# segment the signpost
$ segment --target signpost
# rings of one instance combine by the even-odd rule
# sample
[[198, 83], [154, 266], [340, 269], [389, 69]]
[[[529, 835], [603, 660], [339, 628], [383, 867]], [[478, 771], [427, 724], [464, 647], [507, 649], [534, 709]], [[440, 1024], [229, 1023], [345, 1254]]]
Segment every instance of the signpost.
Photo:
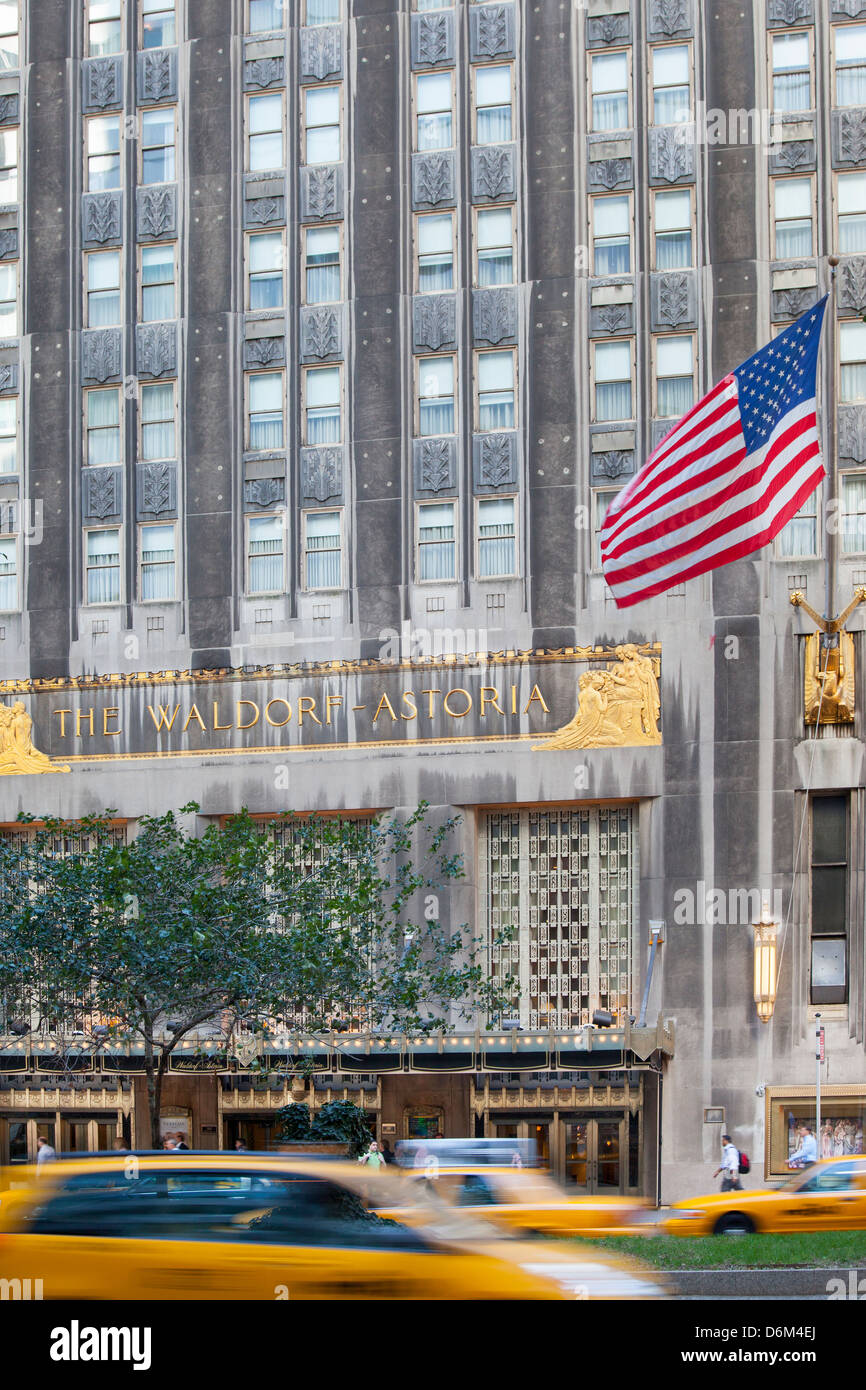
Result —
[[824, 1060], [825, 1053], [824, 1038], [824, 1029], [820, 1024], [821, 1014], [817, 1012], [815, 1016], [816, 1024], [816, 1129], [815, 1133], [816, 1143], [816, 1158], [820, 1158], [821, 1154], [821, 1066]]

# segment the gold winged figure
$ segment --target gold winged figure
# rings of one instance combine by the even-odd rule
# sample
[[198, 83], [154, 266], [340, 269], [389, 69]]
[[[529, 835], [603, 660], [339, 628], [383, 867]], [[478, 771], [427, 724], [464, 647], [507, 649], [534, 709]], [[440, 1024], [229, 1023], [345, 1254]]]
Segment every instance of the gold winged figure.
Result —
[[44, 754], [35, 748], [32, 741], [32, 720], [21, 700], [11, 706], [0, 704], [0, 775], [70, 772], [69, 765], [55, 764]]
[[660, 699], [656, 669], [653, 659], [640, 654], [636, 644], [618, 645], [614, 650], [618, 660], [604, 669], [592, 669], [579, 676], [579, 708], [570, 722], [543, 742], [532, 746], [534, 750], [547, 750], [660, 745], [662, 740], [658, 724], [660, 713]]

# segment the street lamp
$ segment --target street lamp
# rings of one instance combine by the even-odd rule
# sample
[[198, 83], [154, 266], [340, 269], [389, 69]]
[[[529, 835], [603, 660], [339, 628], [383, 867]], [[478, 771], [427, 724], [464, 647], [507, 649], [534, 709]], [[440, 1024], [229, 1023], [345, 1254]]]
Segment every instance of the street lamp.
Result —
[[752, 924], [755, 933], [754, 942], [754, 997], [759, 1019], [764, 1023], [769, 1022], [773, 1015], [776, 998], [777, 943], [777, 922], [770, 913], [768, 901], [764, 900], [760, 920]]

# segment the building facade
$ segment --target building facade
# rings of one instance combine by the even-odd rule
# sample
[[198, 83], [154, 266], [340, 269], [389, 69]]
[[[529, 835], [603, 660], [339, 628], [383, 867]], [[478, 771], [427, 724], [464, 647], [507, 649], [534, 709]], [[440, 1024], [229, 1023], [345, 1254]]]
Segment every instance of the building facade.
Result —
[[[0, 698], [0, 823], [24, 811], [72, 818], [111, 806], [126, 836], [141, 816], [196, 799], [203, 824], [240, 808], [360, 814], [430, 803], [436, 815], [457, 815], [467, 877], [440, 903], [444, 921], [489, 939], [508, 924], [520, 989], [511, 1021], [478, 1019], [439, 1038], [287, 1038], [282, 1056], [313, 1055], [313, 1077], [253, 1079], [244, 1060], [195, 1051], [172, 1072], [165, 1122], [204, 1146], [267, 1142], [274, 1110], [288, 1099], [358, 1098], [385, 1137], [486, 1133], [537, 1137], [557, 1173], [579, 1190], [639, 1192], [668, 1202], [707, 1187], [726, 1127], [763, 1177], [782, 1177], [797, 1121], [814, 1113], [814, 1013], [826, 1024], [824, 1147], [856, 1150], [865, 1109], [863, 610], [849, 616], [845, 649], [854, 721], [806, 723], [813, 624], [791, 593], [832, 619], [866, 577], [866, 0], [581, 0], [501, 0], [8, 0], [0, 5]], [[818, 399], [824, 454], [838, 458], [838, 496], [825, 485], [768, 549], [623, 612], [616, 609], [599, 568], [598, 528], [610, 501], [674, 422], [716, 381], [812, 306], [829, 288], [828, 256], [839, 257]], [[135, 1057], [6, 1033], [0, 1057], [0, 1162], [23, 1157], [42, 1125], [64, 1147], [98, 1147], [110, 1133], [143, 1134]], [[753, 997], [754, 928], [765, 898], [777, 919], [778, 995], [771, 1023], [759, 1022]], [[650, 921], [665, 923], [650, 971]], [[837, 549], [833, 593], [827, 586], [827, 544]]]

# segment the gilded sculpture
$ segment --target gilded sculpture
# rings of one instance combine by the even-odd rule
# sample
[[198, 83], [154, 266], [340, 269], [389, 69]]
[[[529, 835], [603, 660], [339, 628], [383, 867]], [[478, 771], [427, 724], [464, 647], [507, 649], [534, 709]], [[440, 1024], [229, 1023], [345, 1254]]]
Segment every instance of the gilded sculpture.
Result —
[[32, 774], [70, 771], [69, 765], [54, 764], [49, 758], [34, 747], [32, 740], [32, 720], [21, 700], [11, 706], [0, 704], [0, 775], [15, 774]]
[[660, 708], [658, 660], [641, 655], [636, 645], [629, 643], [615, 647], [616, 663], [609, 663], [606, 669], [590, 669], [579, 677], [579, 707], [572, 720], [542, 743], [532, 746], [538, 750], [573, 749], [601, 747], [649, 746], [662, 744], [661, 733], [658, 727]]
[[844, 629], [845, 621], [859, 603], [866, 601], [866, 588], [858, 587], [851, 602], [836, 619], [822, 618], [806, 601], [803, 592], [797, 589], [790, 594], [790, 601], [793, 606], [802, 608], [816, 624], [820, 632], [806, 636], [804, 678], [804, 718], [807, 725], [827, 725], [850, 724], [854, 718], [855, 688], [855, 653], [853, 636]]

